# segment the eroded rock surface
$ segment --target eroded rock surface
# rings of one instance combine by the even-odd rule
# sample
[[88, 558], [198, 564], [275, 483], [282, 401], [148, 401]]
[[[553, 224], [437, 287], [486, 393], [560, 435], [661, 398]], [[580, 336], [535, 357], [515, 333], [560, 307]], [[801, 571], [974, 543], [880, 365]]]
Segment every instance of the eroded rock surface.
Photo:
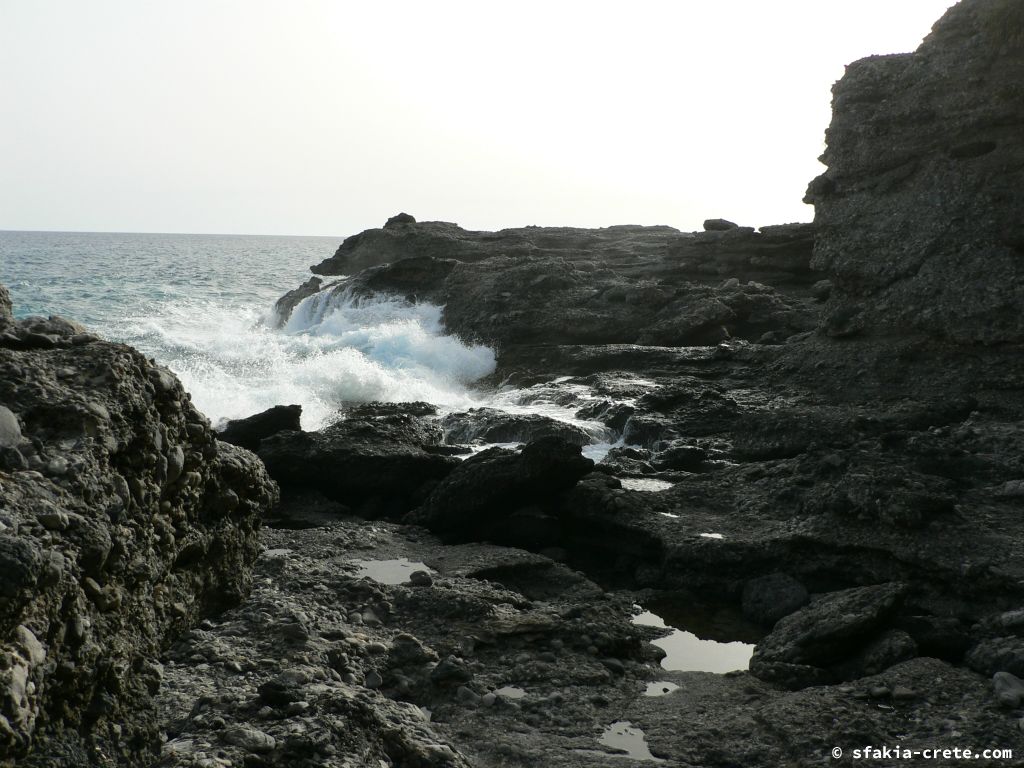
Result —
[[829, 169], [809, 186], [807, 201], [815, 205], [816, 238], [813, 267], [828, 272], [833, 283], [826, 328], [831, 335], [848, 336], [863, 332], [894, 335], [912, 330], [968, 344], [1022, 343], [1024, 334], [1024, 228], [1020, 215], [1024, 202], [1024, 138], [1019, 128], [1024, 121], [1024, 7], [1012, 0], [968, 0], [950, 9], [915, 53], [871, 57], [852, 63], [833, 90], [833, 116], [823, 160]]
[[152, 695], [160, 685], [160, 655], [166, 642], [210, 612], [237, 602], [248, 592], [261, 519], [278, 493], [254, 454], [220, 442], [173, 375], [128, 347], [97, 340], [74, 323], [57, 318], [14, 321], [8, 317], [0, 344], [0, 763], [32, 766], [142, 765], [158, 747]]

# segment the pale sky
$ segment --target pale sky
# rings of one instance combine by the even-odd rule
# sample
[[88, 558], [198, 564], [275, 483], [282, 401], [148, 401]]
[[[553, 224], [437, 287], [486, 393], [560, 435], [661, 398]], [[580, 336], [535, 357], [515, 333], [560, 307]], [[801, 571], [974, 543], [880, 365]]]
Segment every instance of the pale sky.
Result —
[[724, 217], [752, 226], [812, 219], [813, 209], [800, 203], [808, 182], [824, 169], [817, 161], [830, 115], [830, 88], [848, 62], [864, 56], [913, 50], [953, 0], [673, 0], [508, 2], [293, 0], [0, 0], [0, 229], [346, 235], [381, 223], [399, 210], [480, 230], [529, 225], [667, 224], [692, 231], [707, 217]]

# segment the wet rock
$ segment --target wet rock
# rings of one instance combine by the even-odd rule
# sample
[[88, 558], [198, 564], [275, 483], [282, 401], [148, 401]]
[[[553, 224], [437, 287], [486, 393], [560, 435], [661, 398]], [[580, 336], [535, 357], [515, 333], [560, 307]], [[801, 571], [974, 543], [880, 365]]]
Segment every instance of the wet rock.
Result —
[[553, 436], [577, 445], [586, 445], [593, 441], [591, 436], [577, 426], [537, 414], [513, 414], [493, 408], [475, 408], [465, 412], [448, 414], [441, 421], [447, 443], [469, 443], [477, 441], [487, 443], [526, 443], [535, 441], [541, 438]]
[[218, 439], [253, 451], [257, 450], [262, 439], [282, 431], [300, 431], [301, 405], [280, 405], [243, 419], [229, 420], [218, 434]]

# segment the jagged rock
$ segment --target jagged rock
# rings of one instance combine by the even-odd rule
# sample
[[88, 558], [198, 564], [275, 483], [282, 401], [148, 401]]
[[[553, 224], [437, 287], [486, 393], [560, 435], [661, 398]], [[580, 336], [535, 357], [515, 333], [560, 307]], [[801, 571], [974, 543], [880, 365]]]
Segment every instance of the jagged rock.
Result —
[[246, 418], [228, 421], [218, 434], [218, 439], [253, 451], [257, 450], [262, 439], [282, 431], [301, 431], [301, 405], [278, 405], [260, 413]]
[[488, 532], [500, 528], [513, 513], [550, 500], [571, 487], [595, 465], [581, 455], [580, 447], [556, 437], [545, 437], [514, 451], [501, 448], [491, 448], [467, 459], [436, 487], [422, 506], [407, 517], [407, 522], [422, 525], [449, 539], [462, 540], [488, 537]]
[[414, 414], [423, 410], [414, 402], [407, 411], [395, 404], [371, 404], [348, 411], [345, 418], [317, 432], [286, 431], [264, 438], [257, 451], [272, 477], [287, 491], [315, 490], [365, 516], [392, 517], [403, 514], [423, 500], [433, 484], [441, 480], [460, 462], [442, 452], [443, 433], [435, 420]]
[[[780, 619], [769, 634], [757, 644], [749, 670], [760, 679], [781, 684], [793, 689], [835, 681], [840, 675], [835, 668], [848, 663], [871, 644], [898, 608], [907, 590], [900, 584], [885, 584], [849, 589], [820, 596], [805, 607]], [[875, 673], [877, 669], [863, 672], [856, 668], [847, 668], [844, 677]], [[881, 659], [885, 654], [880, 652], [872, 660]]]
[[850, 65], [833, 89], [833, 115], [822, 160], [829, 169], [811, 183], [805, 200], [814, 204], [818, 234], [814, 249], [814, 268], [828, 272], [833, 285], [825, 328], [831, 335], [924, 333], [966, 344], [1024, 342], [1024, 226], [1018, 212], [1024, 207], [1024, 138], [1017, 127], [1024, 121], [1024, 50], [1019, 31], [1024, 23], [1024, 6], [1011, 0], [966, 0], [949, 9], [915, 53], [865, 58]]
[[291, 315], [295, 308], [305, 299], [320, 292], [323, 283], [322, 279], [314, 276], [298, 287], [288, 292], [276, 301], [274, 307], [274, 317], [277, 325], [283, 325]]
[[[255, 455], [217, 440], [206, 419], [196, 411], [176, 378], [129, 347], [97, 340], [70, 342], [82, 329], [72, 322], [50, 317], [16, 323], [17, 330], [54, 336], [54, 345], [0, 346], [0, 409], [4, 414], [4, 439], [30, 466], [0, 469], [0, 692], [0, 762], [29, 766], [94, 764], [90, 756], [100, 751], [124, 764], [147, 763], [159, 745], [151, 700], [153, 663], [169, 640], [198, 621], [203, 612], [237, 602], [249, 588], [261, 517], [278, 494]], [[183, 470], [173, 479], [169, 473], [170, 456], [180, 453]]]
[[476, 441], [495, 443], [533, 442], [543, 437], [556, 436], [570, 443], [583, 446], [592, 442], [591, 436], [580, 427], [537, 414], [513, 414], [493, 408], [475, 408], [465, 412], [449, 414], [440, 421], [445, 433], [445, 440], [450, 443], [470, 443]]

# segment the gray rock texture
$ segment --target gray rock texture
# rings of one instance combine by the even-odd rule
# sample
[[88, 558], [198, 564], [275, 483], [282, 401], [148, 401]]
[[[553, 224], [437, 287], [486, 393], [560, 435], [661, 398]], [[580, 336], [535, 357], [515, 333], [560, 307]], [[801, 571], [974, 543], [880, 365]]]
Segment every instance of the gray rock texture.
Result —
[[[237, 602], [248, 592], [261, 517], [278, 493], [254, 454], [217, 441], [206, 419], [196, 411], [177, 379], [130, 348], [86, 337], [71, 323], [52, 319], [8, 323], [9, 336], [0, 345], [0, 416], [3, 448], [0, 457], [0, 765], [34, 766], [142, 765], [158, 747], [152, 696], [160, 682], [160, 655], [166, 643], [209, 612]], [[22, 341], [45, 326], [52, 343], [26, 344]]]
[[829, 169], [811, 183], [805, 200], [814, 204], [817, 233], [812, 266], [829, 273], [833, 288], [823, 329], [834, 337], [865, 333], [894, 335], [919, 332], [965, 344], [995, 344], [1024, 342], [1024, 132], [1024, 6], [1014, 0], [967, 0], [950, 9], [915, 53], [865, 58], [850, 65], [833, 90], [833, 115], [822, 160]]

